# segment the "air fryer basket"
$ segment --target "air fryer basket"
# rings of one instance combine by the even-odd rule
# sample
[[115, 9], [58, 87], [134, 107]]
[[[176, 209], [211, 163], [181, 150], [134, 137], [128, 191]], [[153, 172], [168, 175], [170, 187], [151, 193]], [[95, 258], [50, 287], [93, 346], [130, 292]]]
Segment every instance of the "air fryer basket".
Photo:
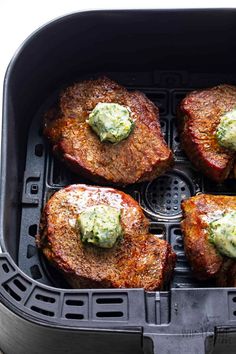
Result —
[[[1, 198], [1, 220], [0, 291], [1, 300], [0, 315], [0, 344], [7, 353], [64, 353], [67, 349], [72, 353], [112, 353], [134, 353], [220, 353], [226, 351], [233, 354], [236, 343], [236, 290], [232, 288], [216, 288], [214, 282], [199, 282], [194, 279], [184, 253], [182, 236], [180, 228], [182, 200], [201, 192], [232, 195], [236, 195], [236, 182], [231, 180], [221, 184], [215, 184], [204, 177], [195, 170], [181, 149], [175, 123], [176, 106], [188, 91], [221, 83], [236, 84], [235, 52], [236, 48], [236, 10], [229, 10], [131, 11], [106, 11], [78, 13], [61, 18], [43, 27], [27, 39], [14, 58], [7, 71], [4, 96], [2, 150]], [[145, 292], [141, 289], [70, 289], [65, 281], [45, 260], [35, 247], [35, 239], [43, 206], [52, 193], [71, 183], [92, 183], [73, 174], [51, 154], [50, 148], [42, 135], [42, 113], [52, 104], [61, 87], [77, 80], [96, 77], [104, 74], [130, 89], [138, 89], [145, 93], [159, 108], [162, 128], [166, 141], [175, 154], [175, 167], [162, 176], [151, 182], [129, 186], [123, 190], [132, 195], [140, 204], [149, 218], [151, 232], [170, 242], [177, 255], [177, 262], [173, 278], [163, 292]], [[9, 344], [6, 330], [19, 332], [17, 352], [14, 343]], [[64, 346], [58, 343], [63, 332]]]

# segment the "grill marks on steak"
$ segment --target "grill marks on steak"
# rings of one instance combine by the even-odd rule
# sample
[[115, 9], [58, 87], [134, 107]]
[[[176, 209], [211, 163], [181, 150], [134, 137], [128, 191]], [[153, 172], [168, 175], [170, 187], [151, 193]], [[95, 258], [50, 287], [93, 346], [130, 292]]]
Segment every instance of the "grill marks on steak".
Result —
[[[148, 232], [148, 221], [137, 202], [124, 193], [110, 188], [94, 187], [83, 185], [72, 185], [55, 193], [50, 199], [45, 206], [40, 227], [40, 232], [37, 238], [37, 244], [42, 250], [47, 259], [63, 272], [69, 283], [74, 287], [82, 288], [91, 287], [99, 288], [114, 287], [120, 288], [141, 287], [148, 290], [162, 289], [165, 283], [169, 280], [175, 265], [176, 256], [167, 242], [159, 239]], [[76, 223], [79, 213], [91, 205], [106, 204], [121, 209], [121, 222], [124, 233], [123, 238], [117, 242], [112, 249], [104, 249], [94, 246], [82, 244], [76, 227]]]
[[[81, 173], [92, 180], [98, 183], [104, 183], [108, 182], [123, 185], [153, 179], [163, 173], [170, 167], [173, 162], [172, 152], [165, 143], [160, 127], [158, 110], [152, 102], [148, 100], [146, 96], [140, 92], [129, 92], [124, 88], [107, 78], [99, 78], [101, 79], [86, 81], [75, 84], [64, 91], [61, 96], [58, 110], [49, 111], [46, 115], [44, 133], [52, 143], [54, 152], [76, 173]], [[128, 138], [117, 144], [105, 143], [101, 143], [99, 139], [89, 126], [86, 120], [89, 114], [98, 102], [114, 102], [129, 107], [131, 111], [131, 117], [135, 122], [135, 126], [133, 131]]]
[[184, 215], [184, 219], [181, 224], [182, 232], [183, 230], [185, 252], [194, 273], [198, 279], [203, 280], [212, 278], [216, 278], [219, 286], [236, 286], [236, 261], [227, 257], [221, 255], [213, 244], [208, 241], [208, 227], [212, 217], [218, 213], [222, 214], [236, 209], [236, 196], [224, 196], [200, 194], [182, 202], [182, 207]]
[[221, 182], [227, 178], [232, 170], [235, 159], [235, 152], [229, 150], [219, 145], [215, 135], [216, 129], [220, 121], [220, 117], [226, 112], [232, 110], [236, 105], [236, 87], [228, 85], [220, 85], [210, 89], [194, 91], [187, 95], [181, 102], [177, 115], [178, 119], [177, 122], [179, 129], [181, 143], [187, 155], [194, 165], [206, 175], [217, 182]]

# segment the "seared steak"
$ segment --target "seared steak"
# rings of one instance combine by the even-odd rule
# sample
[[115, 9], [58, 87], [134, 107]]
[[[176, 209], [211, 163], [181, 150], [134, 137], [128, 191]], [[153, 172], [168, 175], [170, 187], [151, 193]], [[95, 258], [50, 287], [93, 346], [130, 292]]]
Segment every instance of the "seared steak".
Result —
[[[137, 202], [132, 198], [124, 193], [110, 188], [94, 187], [83, 185], [71, 185], [55, 193], [47, 203], [44, 209], [39, 235], [37, 237], [37, 244], [42, 250], [47, 259], [62, 271], [69, 283], [76, 288], [122, 288], [141, 287], [147, 290], [161, 289], [171, 276], [175, 264], [176, 256], [167, 242], [156, 237], [148, 232], [148, 221]], [[123, 236], [110, 250], [91, 245], [83, 244], [77, 226], [78, 215], [87, 208], [99, 204], [108, 205], [121, 210], [121, 223], [123, 230]]]
[[181, 224], [182, 232], [183, 230], [185, 252], [194, 273], [198, 279], [203, 279], [216, 278], [219, 285], [224, 286], [236, 286], [236, 260], [223, 256], [218, 252], [216, 247], [209, 240], [209, 224], [217, 215], [235, 210], [236, 210], [236, 196], [225, 196], [200, 194], [182, 202], [182, 207], [184, 215], [184, 219]]
[[[98, 183], [104, 183], [124, 185], [153, 179], [166, 171], [171, 165], [173, 161], [172, 153], [165, 142], [160, 127], [158, 110], [155, 106], [145, 95], [140, 92], [129, 92], [123, 87], [107, 78], [100, 78], [100, 79], [81, 82], [67, 88], [61, 95], [59, 105], [56, 109], [51, 110], [46, 114], [44, 134], [49, 139], [52, 144], [54, 153], [60, 157], [74, 172], [79, 173]], [[99, 102], [104, 103], [116, 103], [128, 107], [131, 111], [131, 117], [135, 122], [135, 126], [133, 131], [128, 138], [117, 144], [113, 144], [108, 142], [101, 142], [97, 136], [86, 121], [90, 113]]]
[[187, 95], [182, 101], [177, 113], [177, 124], [179, 128], [180, 138], [183, 147], [187, 155], [193, 164], [207, 176], [215, 181], [220, 182], [226, 179], [232, 170], [235, 159], [235, 152], [223, 147], [219, 144], [215, 135], [217, 127], [220, 121], [220, 116], [236, 107], [236, 87], [228, 85], [220, 85], [210, 89], [194, 91]]

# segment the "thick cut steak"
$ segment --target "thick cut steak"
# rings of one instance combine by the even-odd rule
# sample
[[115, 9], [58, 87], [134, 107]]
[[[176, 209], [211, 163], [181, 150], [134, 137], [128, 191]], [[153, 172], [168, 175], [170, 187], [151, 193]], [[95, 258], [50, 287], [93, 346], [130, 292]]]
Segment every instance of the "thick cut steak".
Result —
[[215, 133], [221, 117], [224, 113], [230, 111], [236, 107], [236, 87], [228, 85], [220, 85], [209, 89], [194, 91], [189, 94], [182, 100], [177, 113], [177, 125], [179, 129], [181, 143], [188, 157], [195, 166], [204, 174], [217, 182], [222, 182], [227, 178], [233, 169], [235, 158], [235, 152], [223, 147], [218, 143]]
[[[44, 209], [39, 234], [37, 238], [37, 244], [42, 250], [47, 259], [60, 269], [70, 284], [77, 288], [126, 288], [139, 287], [149, 290], [162, 289], [164, 285], [170, 278], [175, 264], [176, 256], [171, 247], [167, 242], [149, 233], [148, 228], [148, 221], [138, 203], [129, 195], [111, 188], [94, 187], [83, 185], [72, 185], [55, 193], [47, 203]], [[77, 220], [80, 213], [91, 205], [108, 205], [121, 210], [121, 223], [123, 230], [123, 236], [110, 250], [91, 245], [83, 244], [77, 227]]]
[[[96, 80], [91, 80], [77, 83], [66, 89], [62, 93], [57, 107], [47, 112], [45, 116], [45, 126], [44, 133], [51, 143], [55, 154], [61, 158], [74, 172], [81, 174], [95, 182], [101, 184], [114, 184], [125, 185], [148, 180], [151, 180], [164, 173], [173, 163], [173, 156], [164, 139], [160, 128], [158, 108], [141, 92], [130, 92], [121, 86], [107, 78], [101, 78]], [[99, 102], [116, 103], [126, 106], [131, 110], [131, 119], [135, 121], [135, 126], [128, 138], [116, 144], [108, 142], [101, 142], [96, 134], [91, 128], [87, 122], [88, 117], [91, 112]]]

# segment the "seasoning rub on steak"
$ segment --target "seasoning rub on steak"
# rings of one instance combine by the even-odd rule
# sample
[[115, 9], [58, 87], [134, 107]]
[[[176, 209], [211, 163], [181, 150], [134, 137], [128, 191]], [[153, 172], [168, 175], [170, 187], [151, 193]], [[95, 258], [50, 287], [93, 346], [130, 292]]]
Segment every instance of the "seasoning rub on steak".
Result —
[[[38, 246], [49, 261], [53, 263], [64, 275], [72, 287], [79, 288], [132, 288], [139, 287], [149, 290], [163, 289], [164, 285], [170, 278], [175, 264], [176, 256], [171, 247], [167, 242], [148, 232], [148, 221], [138, 203], [129, 195], [111, 188], [95, 187], [80, 184], [69, 186], [55, 193], [46, 204], [43, 212], [39, 234], [36, 241]], [[78, 217], [86, 210], [97, 205], [108, 205], [119, 210], [121, 214], [120, 221], [123, 233], [112, 248], [102, 248], [92, 244], [82, 243], [80, 229], [78, 229]]]
[[[143, 181], [151, 180], [164, 173], [172, 164], [174, 158], [164, 139], [160, 127], [158, 108], [142, 93], [137, 91], [130, 92], [110, 79], [105, 77], [100, 79], [80, 82], [69, 87], [62, 92], [58, 106], [45, 114], [45, 126], [44, 133], [51, 143], [55, 154], [59, 156], [74, 172], [81, 174], [95, 182], [101, 184], [107, 183], [112, 184], [126, 185]], [[132, 130], [127, 138], [115, 144], [108, 142], [101, 141], [98, 136], [88, 123], [89, 116], [97, 105], [103, 103], [115, 103], [127, 108], [134, 123]]]
[[[191, 92], [182, 100], [177, 113], [177, 125], [179, 129], [181, 143], [188, 157], [195, 166], [204, 174], [217, 182], [222, 182], [229, 176], [233, 169], [235, 162], [235, 151], [229, 149], [219, 144], [216, 134], [217, 128], [220, 122], [220, 118], [228, 112], [236, 108], [236, 87], [228, 85], [220, 85], [213, 88]], [[236, 168], [234, 173], [236, 174]]]

